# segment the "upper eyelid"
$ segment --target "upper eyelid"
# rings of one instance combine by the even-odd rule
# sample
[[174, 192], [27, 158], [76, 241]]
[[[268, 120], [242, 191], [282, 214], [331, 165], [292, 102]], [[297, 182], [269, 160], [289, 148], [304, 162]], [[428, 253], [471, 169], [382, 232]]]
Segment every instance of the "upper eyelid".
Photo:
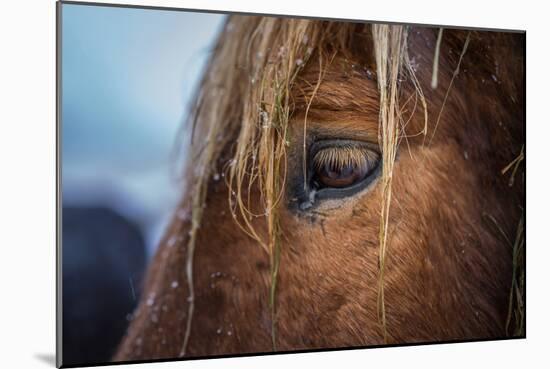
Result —
[[334, 138], [335, 136], [328, 137], [326, 138], [317, 136], [314, 142], [310, 146], [310, 151], [315, 152], [325, 148], [337, 148], [356, 147], [367, 148], [375, 151], [379, 151], [379, 147], [377, 143], [376, 144], [369, 141], [363, 141], [362, 139], [346, 138]]
[[321, 129], [323, 130], [318, 129], [314, 130], [310, 130], [310, 134], [316, 142], [327, 141], [345, 141], [352, 142], [355, 144], [362, 144], [367, 145], [375, 149], [379, 148], [378, 140], [378, 136], [373, 134], [372, 132], [366, 131], [355, 132], [350, 130], [340, 129], [333, 129], [329, 130]]
[[325, 115], [321, 118], [317, 118], [311, 117], [311, 111], [308, 117], [307, 134], [309, 139], [313, 141], [330, 141], [335, 139], [359, 143], [371, 144], [378, 148], [379, 144], [378, 139], [379, 127], [377, 114], [375, 118], [365, 115], [351, 116], [347, 114], [334, 115], [330, 116]]

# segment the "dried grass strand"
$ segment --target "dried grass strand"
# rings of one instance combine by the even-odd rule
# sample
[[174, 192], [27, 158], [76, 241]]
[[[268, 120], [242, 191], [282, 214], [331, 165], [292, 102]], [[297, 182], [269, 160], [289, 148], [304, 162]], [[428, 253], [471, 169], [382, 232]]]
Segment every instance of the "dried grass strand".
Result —
[[[521, 269], [523, 262], [522, 258], [525, 239], [524, 236], [524, 216], [522, 214], [517, 226], [515, 242], [514, 242], [512, 254], [513, 255], [512, 278], [509, 296], [508, 311], [505, 326], [505, 331], [507, 336], [513, 335], [518, 336], [522, 335], [524, 333], [523, 329], [524, 313], [523, 303], [524, 275], [524, 271]], [[514, 332], [510, 334], [510, 330], [513, 314], [514, 313], [516, 328]], [[514, 305], [517, 306], [514, 312]], [[514, 304], [514, 298], [516, 303]]]
[[[222, 157], [231, 156], [224, 173], [229, 192], [228, 199], [230, 211], [238, 226], [264, 249], [269, 256], [270, 270], [269, 303], [273, 350], [277, 348], [277, 331], [276, 296], [281, 247], [281, 233], [279, 207], [286, 181], [287, 169], [288, 125], [292, 110], [291, 92], [297, 76], [306, 64], [313, 51], [338, 53], [347, 49], [352, 35], [358, 30], [354, 24], [340, 24], [334, 30], [334, 23], [308, 20], [261, 17], [231, 16], [224, 32], [218, 41], [192, 115], [193, 135], [202, 138], [201, 143], [193, 139], [191, 153], [195, 167], [188, 179], [188, 195], [192, 217], [187, 246], [185, 271], [188, 288], [188, 311], [180, 357], [186, 354], [191, 332], [194, 310], [193, 266], [197, 235], [204, 211], [208, 183], [212, 173], [221, 163]], [[383, 198], [380, 223], [380, 269], [378, 306], [385, 339], [387, 339], [383, 284], [389, 220], [392, 172], [401, 130], [398, 123], [402, 121], [398, 100], [399, 90], [398, 79], [406, 52], [406, 29], [401, 26], [373, 25], [372, 29], [380, 95], [379, 139], [382, 155], [383, 170], [382, 179]], [[426, 111], [424, 97], [407, 58], [405, 62], [413, 77], [413, 83]], [[263, 236], [257, 230], [256, 218], [266, 223], [267, 235]], [[252, 203], [250, 194], [253, 187], [258, 189], [261, 201]], [[314, 90], [318, 89], [321, 75]], [[235, 100], [235, 96], [239, 96], [239, 104]]]
[[400, 117], [398, 81], [403, 61], [403, 57], [406, 46], [406, 32], [403, 26], [375, 24], [372, 29], [375, 57], [377, 69], [377, 78], [380, 97], [379, 138], [382, 155], [382, 176], [381, 180], [382, 192], [382, 200], [379, 235], [380, 244], [379, 253], [379, 264], [380, 272], [378, 280], [378, 296], [377, 301], [378, 317], [381, 324], [384, 342], [387, 343], [388, 339], [386, 317], [384, 289], [384, 278], [388, 235], [389, 231], [389, 215], [392, 192], [391, 190], [393, 169], [398, 146]]
[[459, 58], [456, 69], [454, 71], [448, 87], [445, 94], [443, 101], [436, 120], [435, 126], [430, 139], [429, 144], [430, 146], [434, 137], [440, 122], [441, 116], [447, 101], [448, 96], [455, 79], [458, 75], [460, 70], [460, 66], [464, 56], [467, 50], [470, 40], [470, 31], [469, 31], [466, 38], [464, 45]]
[[440, 27], [439, 30], [434, 53], [433, 66], [431, 85], [431, 89], [436, 89], [438, 85], [438, 75], [439, 63], [440, 49], [442, 41], [443, 32], [444, 28]]

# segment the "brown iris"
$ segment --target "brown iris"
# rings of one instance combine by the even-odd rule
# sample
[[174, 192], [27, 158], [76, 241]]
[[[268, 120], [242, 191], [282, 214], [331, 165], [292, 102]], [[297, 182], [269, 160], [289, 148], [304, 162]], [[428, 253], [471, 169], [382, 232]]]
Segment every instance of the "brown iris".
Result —
[[379, 158], [379, 154], [371, 149], [355, 146], [345, 146], [343, 147], [330, 147], [320, 150], [314, 155], [313, 162], [314, 174], [313, 178], [316, 184], [320, 188], [344, 188], [352, 186], [366, 178], [376, 167]]

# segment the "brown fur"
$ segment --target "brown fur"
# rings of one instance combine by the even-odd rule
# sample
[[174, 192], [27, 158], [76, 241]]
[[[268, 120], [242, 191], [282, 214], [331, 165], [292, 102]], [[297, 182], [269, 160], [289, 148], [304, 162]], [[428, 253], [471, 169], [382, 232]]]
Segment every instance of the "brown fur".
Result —
[[[505, 337], [505, 325], [512, 274], [512, 248], [490, 217], [495, 220], [508, 239], [514, 240], [524, 198], [521, 172], [511, 188], [508, 184], [509, 176], [499, 172], [520, 153], [524, 139], [524, 35], [476, 31], [470, 33], [470, 43], [451, 89], [435, 134], [433, 127], [469, 31], [444, 30], [439, 61], [438, 89], [431, 90], [432, 64], [438, 29], [414, 27], [409, 30], [409, 53], [427, 100], [430, 123], [426, 138], [421, 133], [425, 124], [419, 101], [414, 111], [414, 96], [406, 105], [405, 117], [412, 116], [401, 142], [394, 169], [388, 249], [384, 281], [388, 343], [401, 343]], [[375, 181], [368, 190], [348, 198], [328, 201], [307, 216], [290, 210], [289, 189], [280, 207], [280, 225], [283, 230], [275, 312], [277, 350], [291, 350], [371, 345], [384, 343], [377, 310], [377, 289], [381, 190]], [[272, 323], [269, 305], [270, 275], [269, 255], [237, 226], [228, 207], [228, 188], [223, 180], [209, 182], [203, 218], [197, 235], [194, 263], [195, 311], [186, 357], [272, 351]], [[287, 158], [289, 179], [303, 172], [303, 120], [309, 100], [306, 141], [313, 136], [361, 139], [378, 143], [378, 96], [373, 57], [363, 25], [357, 25], [356, 37], [348, 41], [347, 52], [313, 54], [292, 90], [292, 110]], [[182, 203], [150, 267], [142, 301], [114, 360], [173, 358], [180, 354], [186, 327], [188, 296], [184, 269], [190, 221], [180, 213], [190, 207], [188, 196]], [[402, 84], [402, 103], [415, 91], [410, 79]], [[326, 67], [320, 87], [314, 92], [319, 75], [319, 57], [323, 58]], [[265, 223], [254, 217], [252, 221], [260, 235], [267, 232]], [[221, 168], [231, 154], [232, 146], [227, 145], [218, 164]], [[250, 194], [252, 204], [261, 204], [259, 190], [253, 187]], [[336, 34], [339, 23], [331, 23]]]

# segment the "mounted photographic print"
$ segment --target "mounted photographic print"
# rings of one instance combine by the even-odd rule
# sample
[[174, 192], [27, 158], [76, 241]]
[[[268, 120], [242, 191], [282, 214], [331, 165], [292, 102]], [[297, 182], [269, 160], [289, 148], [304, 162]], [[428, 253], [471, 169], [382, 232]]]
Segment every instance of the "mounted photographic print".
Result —
[[337, 20], [275, 15], [229, 14], [221, 12], [60, 2], [58, 6], [58, 178], [59, 182], [58, 303], [58, 364], [64, 367], [163, 360], [173, 360], [417, 344], [525, 338], [525, 32], [347, 20]]

